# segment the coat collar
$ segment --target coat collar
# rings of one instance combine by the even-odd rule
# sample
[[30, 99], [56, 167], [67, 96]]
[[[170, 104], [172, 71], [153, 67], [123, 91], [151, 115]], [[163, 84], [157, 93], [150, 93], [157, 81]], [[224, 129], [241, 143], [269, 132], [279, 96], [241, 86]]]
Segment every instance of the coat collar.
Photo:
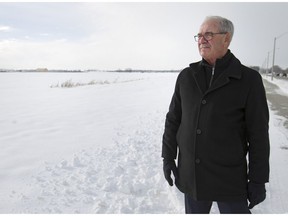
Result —
[[[242, 75], [241, 69], [241, 62], [228, 50], [227, 54], [221, 59], [218, 59], [216, 63], [215, 69], [217, 70], [218, 69], [223, 70], [223, 71], [225, 74], [225, 76], [234, 78], [239, 79], [241, 79]], [[203, 58], [202, 60], [198, 62], [192, 63], [189, 65], [192, 70], [193, 74], [196, 74], [202, 72], [203, 68], [204, 67], [208, 67], [212, 68], [214, 66], [209, 65]]]
[[[241, 79], [242, 73], [240, 69], [241, 63], [233, 54], [229, 49], [222, 59], [217, 59], [215, 66], [215, 69], [218, 70], [218, 69], [223, 71], [227, 77], [233, 77], [231, 78]], [[211, 68], [214, 66], [209, 65], [207, 61], [204, 59], [201, 60], [201, 61], [194, 63], [190, 64], [190, 66], [195, 74], [202, 72], [204, 66], [205, 67]]]
[[[241, 79], [242, 75], [241, 66], [242, 66], [240, 61], [228, 50], [227, 54], [221, 59], [218, 59], [216, 62], [215, 70], [220, 70], [223, 72], [222, 73], [217, 80], [206, 93], [213, 91], [229, 83], [231, 78], [237, 79]], [[203, 58], [202, 61], [190, 64], [190, 68], [195, 79], [199, 89], [199, 73], [203, 72], [204, 68], [204, 67], [208, 67], [212, 68], [212, 66], [207, 63]]]
[[[234, 56], [229, 49], [228, 50], [224, 56], [220, 59], [217, 59], [215, 65], [216, 66], [218, 67], [216, 68], [222, 68], [226, 67], [229, 63], [231, 59]], [[208, 67], [212, 68], [213, 66], [214, 65], [210, 65], [203, 57], [201, 62], [200, 62], [202, 66], [207, 67]]]

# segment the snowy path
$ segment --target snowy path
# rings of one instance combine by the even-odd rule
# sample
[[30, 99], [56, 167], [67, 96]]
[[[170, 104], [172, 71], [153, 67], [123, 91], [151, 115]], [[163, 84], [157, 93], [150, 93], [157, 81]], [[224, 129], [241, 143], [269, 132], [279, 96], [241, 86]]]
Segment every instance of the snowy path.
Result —
[[[270, 143], [271, 147], [270, 158], [270, 181], [267, 185], [267, 198], [264, 203], [260, 205], [255, 207], [258, 213], [288, 213], [288, 175], [287, 171], [288, 163], [288, 109], [288, 94], [280, 90], [278, 86], [264, 79], [264, 81], [268, 102], [269, 100], [270, 114]], [[286, 85], [288, 84], [287, 80]]]

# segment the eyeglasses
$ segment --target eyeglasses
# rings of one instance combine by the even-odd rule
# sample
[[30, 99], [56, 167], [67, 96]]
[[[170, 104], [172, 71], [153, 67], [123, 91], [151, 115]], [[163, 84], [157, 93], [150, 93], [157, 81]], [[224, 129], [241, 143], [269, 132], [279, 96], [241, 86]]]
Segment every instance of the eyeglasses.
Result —
[[223, 32], [215, 33], [211, 32], [208, 32], [204, 33], [204, 35], [200, 34], [195, 35], [194, 38], [197, 43], [202, 37], [207, 41], [208, 41], [212, 40], [213, 36], [217, 34], [225, 34], [228, 32]]

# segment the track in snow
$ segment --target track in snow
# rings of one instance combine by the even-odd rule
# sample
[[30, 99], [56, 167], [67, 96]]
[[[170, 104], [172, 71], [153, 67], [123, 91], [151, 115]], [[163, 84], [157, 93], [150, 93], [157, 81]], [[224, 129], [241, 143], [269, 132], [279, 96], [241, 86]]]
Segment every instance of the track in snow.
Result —
[[18, 196], [19, 204], [23, 212], [32, 213], [183, 213], [184, 209], [183, 205], [182, 196], [174, 187], [170, 188], [163, 177], [162, 171], [161, 148], [161, 142], [163, 130], [163, 118], [165, 114], [156, 111], [148, 116], [140, 117], [134, 120], [137, 122], [135, 129], [131, 131], [122, 125], [115, 129], [115, 135], [114, 140], [115, 144], [113, 148], [105, 148], [85, 150], [75, 154], [69, 161], [64, 160], [57, 164], [45, 164], [45, 168], [34, 177], [32, 182], [26, 189], [27, 193], [18, 194], [12, 191], [11, 196]]

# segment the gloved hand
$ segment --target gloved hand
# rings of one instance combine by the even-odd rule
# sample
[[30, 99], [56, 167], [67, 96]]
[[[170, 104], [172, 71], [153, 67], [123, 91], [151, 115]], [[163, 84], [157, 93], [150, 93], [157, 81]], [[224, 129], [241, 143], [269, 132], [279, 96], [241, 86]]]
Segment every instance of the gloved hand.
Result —
[[266, 197], [266, 191], [264, 182], [263, 184], [262, 184], [251, 182], [249, 182], [248, 185], [248, 199], [250, 203], [248, 207], [250, 209], [251, 209], [258, 204], [264, 201]]
[[178, 177], [178, 171], [174, 160], [165, 159], [164, 157], [163, 164], [163, 169], [165, 178], [171, 187], [172, 185], [173, 187], [173, 181], [171, 177], [171, 171], [172, 171], [175, 178], [176, 180]]

